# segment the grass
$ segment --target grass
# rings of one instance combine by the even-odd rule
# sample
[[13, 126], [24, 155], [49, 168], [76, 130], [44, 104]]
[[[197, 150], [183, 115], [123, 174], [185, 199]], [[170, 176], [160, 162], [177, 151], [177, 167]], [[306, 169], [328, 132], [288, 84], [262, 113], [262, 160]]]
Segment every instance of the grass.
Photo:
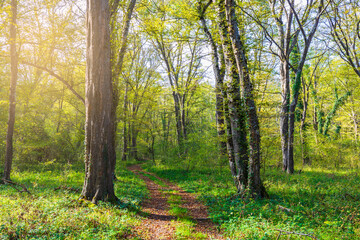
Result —
[[[301, 174], [288, 175], [277, 169], [267, 169], [263, 178], [271, 199], [256, 200], [250, 199], [244, 200], [234, 196], [235, 190], [228, 169], [197, 169], [187, 171], [175, 166], [149, 166], [145, 169], [175, 183], [187, 191], [197, 193], [200, 199], [208, 206], [210, 218], [219, 225], [225, 234], [231, 239], [277, 239], [280, 230], [308, 234], [321, 239], [360, 239], [360, 178], [358, 172], [347, 170], [336, 171], [317, 168], [304, 168]], [[64, 186], [81, 190], [84, 176], [82, 165], [62, 165], [51, 162], [37, 165], [22, 171], [15, 169], [11, 178], [16, 182], [26, 185], [32, 194], [20, 193], [8, 186], [0, 185], [0, 239], [122, 239], [133, 235], [132, 231], [140, 224], [141, 218], [133, 210], [139, 209], [139, 204], [148, 194], [145, 183], [132, 173], [126, 170], [125, 166], [120, 166], [117, 170], [118, 181], [115, 185], [116, 192], [123, 204], [119, 205], [101, 204], [97, 205], [78, 200], [79, 194], [71, 190], [61, 189], [55, 191], [55, 187]], [[189, 217], [186, 209], [181, 207], [183, 201], [176, 191], [167, 191], [163, 189], [171, 208], [170, 213], [178, 218], [174, 222], [176, 239], [207, 239], [204, 234], [195, 232], [194, 222]], [[283, 235], [278, 239], [307, 239], [295, 234]], [[151, 175], [146, 175], [165, 188], [167, 185]]]
[[[234, 196], [235, 190], [229, 172], [226, 168], [219, 170], [206, 169], [189, 171], [174, 167], [158, 166], [147, 166], [147, 170], [152, 172], [177, 184], [187, 191], [199, 193], [199, 198], [209, 207], [209, 214], [213, 221], [220, 225], [224, 232], [232, 239], [277, 239], [280, 230], [308, 234], [321, 239], [360, 239], [360, 191], [359, 187], [360, 179], [356, 172], [346, 171], [333, 171], [316, 168], [308, 168], [303, 170], [301, 174], [288, 175], [277, 169], [266, 169], [266, 174], [263, 178], [271, 199], [257, 200], [248, 199], [244, 200]], [[305, 238], [295, 234], [283, 236], [279, 239], [303, 239]]]
[[208, 236], [200, 232], [195, 232], [195, 224], [189, 219], [183, 219], [179, 222], [175, 223], [175, 236], [177, 240], [186, 240], [190, 239], [199, 240], [203, 240], [208, 239]]
[[115, 185], [116, 192], [123, 204], [121, 205], [111, 205], [103, 203], [98, 205], [95, 205], [89, 202], [78, 200], [80, 193], [61, 189], [56, 191], [53, 189], [59, 186], [65, 186], [80, 190], [82, 187], [84, 176], [83, 166], [67, 165], [63, 166], [52, 164], [44, 164], [25, 171], [19, 171], [15, 170], [12, 175], [13, 181], [26, 185], [32, 194], [31, 196], [25, 193], [20, 193], [8, 186], [0, 185], [0, 239], [120, 239], [131, 234], [132, 228], [136, 227], [140, 223], [136, 213], [127, 209], [136, 209], [147, 194], [147, 190], [145, 184], [123, 166], [118, 168], [117, 172], [117, 176], [119, 180]]

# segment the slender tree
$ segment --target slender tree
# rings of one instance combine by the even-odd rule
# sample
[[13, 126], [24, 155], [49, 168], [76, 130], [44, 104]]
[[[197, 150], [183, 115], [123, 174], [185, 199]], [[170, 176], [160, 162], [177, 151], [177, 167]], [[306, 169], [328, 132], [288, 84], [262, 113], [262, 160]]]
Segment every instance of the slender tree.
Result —
[[[119, 93], [118, 89], [119, 85], [119, 79], [123, 69], [124, 58], [128, 44], [128, 38], [132, 16], [136, 4], [136, 0], [130, 0], [127, 9], [123, 23], [121, 35], [119, 42], [119, 51], [116, 50], [117, 48], [115, 39], [114, 39], [117, 34], [115, 26], [117, 22], [117, 12], [120, 4], [120, 0], [115, 0], [111, 7], [111, 22], [112, 30], [111, 28], [112, 36], [112, 52], [111, 56], [113, 85], [113, 97], [112, 118], [114, 122], [114, 130], [113, 138], [114, 146], [116, 146], [116, 133], [118, 120], [116, 115], [117, 109], [119, 102]], [[124, 109], [125, 121], [127, 114], [127, 83], [124, 84], [126, 89], [124, 99]], [[124, 149], [122, 159], [126, 161], [127, 153], [127, 139], [128, 138], [124, 137]], [[116, 158], [116, 152], [114, 147], [114, 151], [111, 156], [113, 157], [114, 168], [115, 170]], [[127, 132], [125, 123], [123, 132], [125, 137]]]
[[203, 5], [201, 0], [200, 0], [198, 4], [199, 19], [201, 23], [204, 32], [207, 38], [207, 40], [211, 48], [212, 60], [213, 69], [215, 77], [215, 82], [216, 104], [216, 117], [217, 131], [220, 142], [220, 146], [221, 154], [224, 155], [226, 154], [225, 123], [224, 110], [224, 92], [225, 62], [221, 44], [217, 44], [214, 38], [207, 25], [205, 17], [205, 13], [208, 7], [212, 4], [212, 0], [208, 1], [206, 5]]
[[18, 3], [17, 0], [11, 0], [10, 33], [9, 37], [10, 47], [11, 69], [10, 96], [9, 94], [9, 112], [7, 133], [6, 142], [5, 166], [4, 169], [4, 177], [3, 175], [4, 180], [10, 180], [10, 176], [11, 172], [13, 157], [13, 139], [15, 119], [16, 99], [16, 89], [18, 74], [18, 56], [16, 48], [16, 35], [17, 7]]

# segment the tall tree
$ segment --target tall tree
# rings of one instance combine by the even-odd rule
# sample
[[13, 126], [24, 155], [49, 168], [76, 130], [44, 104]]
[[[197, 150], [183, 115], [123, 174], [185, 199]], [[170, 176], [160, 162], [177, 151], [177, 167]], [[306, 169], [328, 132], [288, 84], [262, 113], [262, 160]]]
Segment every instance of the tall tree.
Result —
[[243, 95], [245, 108], [247, 116], [249, 131], [249, 151], [250, 149], [248, 164], [248, 188], [250, 189], [250, 193], [254, 196], [262, 198], [268, 196], [260, 177], [260, 168], [261, 148], [260, 128], [255, 101], [253, 89], [253, 85], [250, 79], [250, 73], [248, 63], [248, 59], [246, 53], [245, 44], [240, 34], [239, 24], [237, 18], [235, 11], [235, 0], [225, 0], [225, 5], [226, 17], [229, 28], [229, 35], [231, 40], [233, 52], [236, 62], [237, 70], [241, 77], [241, 84]]
[[309, 9], [317, 7], [317, 11], [314, 19], [313, 20], [313, 24], [309, 32], [305, 32], [304, 23], [299, 16], [299, 13], [295, 9], [294, 4], [290, 4], [291, 11], [293, 12], [294, 16], [300, 32], [303, 38], [304, 44], [302, 51], [300, 52], [300, 56], [298, 66], [294, 69], [295, 75], [294, 85], [293, 90], [293, 97], [289, 107], [289, 128], [288, 149], [288, 153], [287, 172], [291, 174], [294, 172], [294, 140], [295, 118], [295, 110], [297, 105], [300, 92], [302, 72], [304, 67], [311, 43], [314, 37], [318, 27], [320, 20], [324, 13], [330, 1], [325, 5], [324, 0], [320, 0], [316, 5], [309, 4]]
[[216, 119], [218, 138], [219, 136], [221, 154], [224, 155], [226, 154], [225, 126], [224, 107], [224, 94], [225, 88], [224, 90], [225, 67], [225, 61], [222, 49], [222, 45], [217, 43], [209, 29], [207, 25], [205, 17], [205, 13], [208, 7], [212, 4], [212, 0], [210, 0], [204, 5], [201, 0], [199, 0], [198, 5], [199, 19], [208, 42], [211, 48], [212, 62], [215, 79], [216, 106]]
[[[135, 6], [137, 0], [130, 0], [127, 9], [123, 22], [122, 30], [120, 38], [118, 42], [119, 46], [118, 47], [116, 43], [115, 38], [117, 35], [116, 27], [115, 26], [117, 22], [117, 12], [120, 4], [120, 0], [115, 0], [111, 8], [111, 16], [112, 20], [111, 24], [112, 28], [111, 30], [112, 34], [112, 52], [111, 56], [113, 84], [113, 99], [112, 118], [114, 122], [114, 130], [113, 138], [114, 146], [116, 146], [116, 135], [117, 125], [118, 121], [116, 112], [119, 102], [119, 90], [118, 92], [119, 84], [119, 80], [123, 67], [124, 59], [126, 51], [128, 44], [128, 38], [132, 16]], [[125, 119], [126, 121], [127, 109], [127, 89], [124, 98], [124, 110]], [[123, 160], [126, 160], [127, 152], [127, 138], [124, 138], [124, 147]], [[114, 147], [114, 151], [112, 155], [114, 166], [116, 163], [116, 152]], [[127, 133], [126, 124], [124, 126], [124, 135]], [[127, 83], [126, 83], [124, 88], [128, 89]], [[117, 52], [117, 46], [120, 50]]]
[[[296, 5], [294, 0], [283, 0], [279, 1], [273, 0], [269, 0], [269, 12], [273, 17], [269, 19], [272, 24], [265, 23], [253, 8], [250, 13], [249, 9], [241, 8], [244, 13], [251, 18], [264, 30], [266, 39], [270, 42], [269, 47], [271, 53], [277, 56], [280, 62], [280, 77], [282, 92], [282, 102], [280, 112], [280, 129], [282, 154], [283, 170], [293, 174], [294, 170], [293, 148], [294, 136], [295, 117], [294, 113], [300, 92], [301, 86], [301, 74], [314, 36], [316, 32], [321, 18], [324, 14], [330, 0], [325, 4], [324, 0], [309, 1], [302, 5]], [[300, 56], [298, 66], [292, 66], [290, 62], [290, 55], [298, 41], [300, 35], [302, 38], [303, 45], [299, 54]], [[291, 69], [295, 74], [293, 91], [291, 94], [290, 83], [290, 73]], [[273, 46], [278, 49], [274, 51]]]
[[6, 153], [5, 158], [4, 177], [3, 175], [4, 180], [10, 180], [10, 175], [12, 166], [13, 154], [13, 137], [15, 120], [16, 98], [16, 89], [18, 74], [18, 55], [16, 49], [16, 32], [17, 10], [17, 0], [11, 0], [10, 33], [9, 37], [10, 47], [11, 69], [10, 96], [9, 94], [9, 112], [7, 133], [6, 142]]
[[114, 159], [112, 155], [114, 152], [114, 121], [112, 116], [113, 106], [113, 92], [111, 62], [110, 31], [110, 9], [108, 0], [87, 0], [87, 40], [86, 63], [87, 67], [86, 72], [86, 93], [85, 104], [86, 110], [85, 133], [85, 179], [82, 192], [81, 197], [95, 203], [100, 200], [109, 201], [117, 201], [114, 191], [113, 177], [114, 169]]

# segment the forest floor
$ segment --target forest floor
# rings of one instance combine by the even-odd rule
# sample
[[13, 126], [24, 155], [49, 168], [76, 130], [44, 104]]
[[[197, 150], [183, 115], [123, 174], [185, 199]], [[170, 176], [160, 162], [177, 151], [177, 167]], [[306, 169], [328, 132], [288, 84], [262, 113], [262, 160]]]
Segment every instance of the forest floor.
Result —
[[17, 190], [9, 185], [0, 185], [0, 239], [109, 239], [131, 239], [135, 240], [158, 239], [208, 239], [259, 240], [289, 239], [293, 240], [312, 239], [351, 240], [360, 239], [360, 169], [330, 169], [315, 167], [307, 167], [300, 173], [289, 175], [276, 168], [265, 168], [261, 176], [271, 198], [258, 200], [252, 199], [243, 199], [238, 197], [227, 166], [211, 167], [201, 166], [189, 168], [184, 164], [155, 164], [148, 162], [142, 162], [141, 167], [135, 162], [119, 162], [116, 172], [115, 192], [119, 199], [119, 204], [100, 203], [96, 205], [79, 199], [84, 177], [84, 167], [82, 163], [64, 164], [53, 162], [35, 164], [16, 165], [12, 174], [13, 181], [27, 187], [30, 193]]
[[208, 217], [207, 210], [205, 206], [196, 199], [196, 195], [191, 193], [186, 192], [174, 184], [142, 169], [140, 165], [132, 165], [127, 168], [134, 173], [145, 182], [146, 186], [149, 191], [149, 198], [143, 201], [141, 210], [144, 217], [142, 224], [137, 227], [136, 234], [142, 239], [202, 239], [224, 239], [221, 235], [213, 222]]

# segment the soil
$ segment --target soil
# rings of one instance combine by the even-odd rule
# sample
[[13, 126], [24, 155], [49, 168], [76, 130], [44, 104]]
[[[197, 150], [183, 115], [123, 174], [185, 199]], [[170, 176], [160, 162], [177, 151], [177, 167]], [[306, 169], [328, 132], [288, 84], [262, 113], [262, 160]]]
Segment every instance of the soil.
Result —
[[[175, 230], [178, 219], [169, 213], [170, 206], [167, 200], [166, 192], [172, 192], [172, 195], [180, 195], [182, 204], [180, 206], [187, 209], [187, 214], [195, 224], [194, 229], [194, 233], [202, 233], [208, 237], [205, 239], [218, 239], [220, 240], [225, 239], [218, 230], [216, 226], [209, 218], [207, 212], [207, 208], [200, 202], [196, 199], [196, 195], [184, 191], [174, 184], [142, 169], [140, 165], [134, 165], [127, 168], [137, 175], [145, 182], [150, 194], [150, 196], [141, 204], [143, 215], [145, 216], [140, 225], [136, 230], [137, 234], [141, 239], [160, 240], [169, 240], [176, 239]], [[158, 181], [164, 183], [160, 185], [148, 177], [150, 175], [160, 180]], [[196, 236], [189, 238], [192, 239], [196, 239]]]

